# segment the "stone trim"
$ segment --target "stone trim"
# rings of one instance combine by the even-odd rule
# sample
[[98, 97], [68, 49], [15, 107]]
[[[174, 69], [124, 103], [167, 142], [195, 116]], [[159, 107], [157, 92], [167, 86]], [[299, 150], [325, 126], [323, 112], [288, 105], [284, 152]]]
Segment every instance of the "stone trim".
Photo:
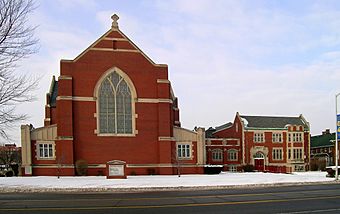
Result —
[[96, 101], [96, 98], [94, 97], [87, 97], [71, 96], [57, 96], [57, 98], [55, 99], [60, 100], [65, 100], [80, 101]]
[[120, 52], [127, 52], [140, 53], [140, 51], [139, 50], [129, 49], [121, 49], [105, 48], [90, 48], [90, 50], [99, 51], [105, 51]]
[[156, 99], [158, 98], [139, 98], [135, 101], [138, 103], [172, 103], [174, 102], [170, 99], [160, 98]]
[[31, 166], [34, 168], [74, 168], [76, 167], [72, 164], [63, 164], [59, 165], [55, 164], [36, 164]]
[[107, 37], [103, 38], [103, 40], [107, 40], [116, 41], [129, 41], [125, 38], [116, 38]]
[[72, 76], [62, 75], [58, 77], [58, 80], [72, 80]]
[[167, 136], [159, 136], [158, 139], [158, 141], [175, 141], [177, 140], [173, 137], [168, 136], [170, 137]]
[[58, 135], [57, 140], [68, 140], [73, 141], [73, 136], [59, 136]]
[[157, 79], [157, 83], [163, 83], [170, 84], [170, 81], [166, 79]]

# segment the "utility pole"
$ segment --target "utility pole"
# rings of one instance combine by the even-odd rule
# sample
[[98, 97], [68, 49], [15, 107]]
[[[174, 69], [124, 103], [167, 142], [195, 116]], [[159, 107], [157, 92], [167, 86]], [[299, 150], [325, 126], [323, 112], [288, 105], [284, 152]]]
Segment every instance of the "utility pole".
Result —
[[337, 106], [338, 97], [340, 94], [340, 93], [339, 93], [335, 95], [335, 104], [336, 120], [336, 124], [335, 141], [335, 161], [336, 165], [335, 170], [335, 180], [337, 181], [339, 176], [338, 169], [338, 161], [339, 157], [338, 144], [338, 136], [340, 133], [338, 132], [340, 128], [340, 113], [338, 116], [338, 104]]

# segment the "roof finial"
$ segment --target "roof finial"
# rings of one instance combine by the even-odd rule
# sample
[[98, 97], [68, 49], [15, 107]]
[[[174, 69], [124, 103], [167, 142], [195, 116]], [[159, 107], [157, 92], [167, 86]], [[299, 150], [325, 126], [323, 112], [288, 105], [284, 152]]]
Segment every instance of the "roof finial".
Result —
[[111, 16], [111, 18], [113, 21], [112, 22], [112, 26], [110, 26], [114, 29], [118, 29], [118, 22], [117, 22], [119, 18], [120, 17], [116, 14], [115, 14]]

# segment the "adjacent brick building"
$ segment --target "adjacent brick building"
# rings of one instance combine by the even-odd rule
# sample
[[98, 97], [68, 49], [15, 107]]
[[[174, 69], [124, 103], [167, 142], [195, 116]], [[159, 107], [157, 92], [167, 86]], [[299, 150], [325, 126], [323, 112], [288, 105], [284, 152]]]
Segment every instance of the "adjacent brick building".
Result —
[[327, 130], [323, 131], [321, 135], [316, 135], [311, 137], [311, 170], [324, 170], [326, 166], [331, 166], [335, 165], [335, 137], [335, 133], [330, 133], [330, 129], [325, 129]]
[[209, 128], [206, 133], [206, 138], [207, 162], [210, 164], [223, 164], [224, 170], [235, 171], [240, 171], [244, 165], [253, 165], [257, 171], [283, 172], [302, 171], [309, 170], [310, 154], [310, 131], [309, 124], [301, 114], [299, 117], [283, 117], [261, 116], [252, 116], [240, 115], [237, 113], [233, 123], [228, 123], [214, 128]]

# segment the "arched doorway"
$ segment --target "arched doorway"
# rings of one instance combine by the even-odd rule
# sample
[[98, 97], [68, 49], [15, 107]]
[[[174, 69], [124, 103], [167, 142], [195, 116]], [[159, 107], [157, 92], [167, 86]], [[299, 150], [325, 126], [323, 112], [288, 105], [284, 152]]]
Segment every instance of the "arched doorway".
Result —
[[264, 154], [261, 152], [257, 152], [254, 157], [255, 169], [255, 170], [263, 172], [261, 171], [264, 171], [265, 167], [264, 169]]

